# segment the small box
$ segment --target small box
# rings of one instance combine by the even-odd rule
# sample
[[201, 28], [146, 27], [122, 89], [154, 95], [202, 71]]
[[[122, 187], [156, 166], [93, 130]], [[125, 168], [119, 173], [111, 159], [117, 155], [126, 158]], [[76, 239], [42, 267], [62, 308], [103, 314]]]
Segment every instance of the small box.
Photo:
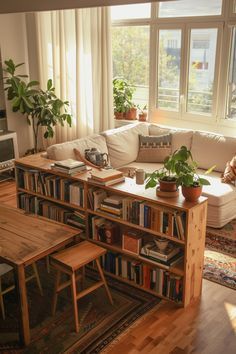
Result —
[[143, 233], [138, 232], [136, 231], [131, 230], [124, 232], [122, 236], [122, 248], [123, 250], [132, 254], [139, 255], [140, 253], [141, 248], [142, 244], [142, 239]]

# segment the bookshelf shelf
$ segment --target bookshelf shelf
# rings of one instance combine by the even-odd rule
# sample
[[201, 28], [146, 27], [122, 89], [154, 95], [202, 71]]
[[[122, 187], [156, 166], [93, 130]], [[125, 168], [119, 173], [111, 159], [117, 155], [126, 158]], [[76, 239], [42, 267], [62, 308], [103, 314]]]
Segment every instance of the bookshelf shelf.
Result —
[[[144, 185], [136, 185], [135, 180], [126, 177], [125, 182], [110, 186], [101, 186], [88, 180], [89, 172], [80, 173], [71, 176], [52, 170], [50, 166], [54, 161], [45, 159], [39, 155], [33, 155], [16, 160], [16, 169], [17, 199], [18, 206], [28, 211], [59, 221], [84, 229], [84, 238], [107, 249], [107, 260], [100, 260], [104, 270], [110, 276], [142, 289], [164, 299], [171, 301], [185, 307], [201, 296], [203, 261], [205, 242], [207, 199], [202, 197], [195, 203], [186, 202], [182, 196], [167, 199], [156, 197], [154, 189], [145, 190]], [[144, 256], [130, 252], [123, 247], [121, 238], [125, 230], [142, 235], [142, 241], [165, 239], [176, 248], [176, 255], [177, 263], [169, 267]], [[104, 192], [110, 198], [114, 196], [122, 200], [122, 211], [117, 212], [113, 209], [112, 213], [95, 208], [93, 199], [98, 194]], [[94, 237], [94, 231], [98, 233], [99, 223], [104, 221], [112, 227], [118, 229], [118, 233], [115, 237], [119, 237], [111, 242], [101, 236]], [[71, 185], [79, 190], [78, 205], [70, 201], [75, 201]], [[41, 183], [46, 186], [38, 186], [38, 175]], [[161, 226], [158, 220], [160, 210]], [[179, 258], [182, 251], [183, 257]], [[114, 267], [111, 272], [109, 267]], [[123, 218], [116, 215], [123, 215]], [[146, 277], [149, 277], [149, 284]]]

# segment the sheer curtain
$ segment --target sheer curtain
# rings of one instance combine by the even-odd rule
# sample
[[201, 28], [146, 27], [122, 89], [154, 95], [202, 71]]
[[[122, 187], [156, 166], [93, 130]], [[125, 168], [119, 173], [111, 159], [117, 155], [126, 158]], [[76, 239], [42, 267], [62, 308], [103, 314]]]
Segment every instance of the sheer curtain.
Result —
[[58, 125], [55, 128], [55, 136], [48, 144], [62, 142], [85, 136], [89, 134], [96, 133], [113, 127], [112, 73], [111, 44], [110, 11], [108, 7], [100, 8], [67, 10], [37, 13], [37, 28], [38, 42], [40, 57], [40, 84], [45, 88], [48, 78], [52, 78], [57, 94], [61, 99], [70, 101], [70, 107], [73, 118], [73, 124], [72, 129], [65, 124], [64, 128]]

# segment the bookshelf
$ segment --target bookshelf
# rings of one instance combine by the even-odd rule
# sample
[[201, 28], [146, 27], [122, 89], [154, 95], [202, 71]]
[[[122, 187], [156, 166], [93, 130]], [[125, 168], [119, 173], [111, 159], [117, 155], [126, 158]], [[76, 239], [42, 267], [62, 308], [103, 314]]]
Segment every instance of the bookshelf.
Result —
[[[101, 264], [107, 274], [135, 286], [174, 302], [184, 307], [200, 297], [201, 293], [205, 240], [207, 203], [207, 199], [202, 197], [195, 203], [186, 202], [182, 196], [174, 198], [162, 198], [156, 197], [154, 189], [145, 190], [144, 185], [136, 185], [134, 179], [126, 178], [125, 182], [111, 186], [99, 186], [87, 178], [90, 176], [89, 172], [69, 176], [51, 169], [51, 165], [54, 161], [43, 158], [39, 153], [16, 160], [15, 166], [16, 170], [17, 204], [19, 208], [74, 226], [84, 230], [83, 237], [108, 249], [106, 258], [101, 259]], [[141, 234], [143, 248], [149, 242], [153, 242], [157, 239], [168, 240], [173, 248], [177, 248], [180, 256], [174, 261], [167, 263], [145, 256], [140, 252], [136, 254], [122, 248], [122, 236], [128, 230], [132, 230], [134, 234]], [[105, 237], [107, 231], [112, 238]]]

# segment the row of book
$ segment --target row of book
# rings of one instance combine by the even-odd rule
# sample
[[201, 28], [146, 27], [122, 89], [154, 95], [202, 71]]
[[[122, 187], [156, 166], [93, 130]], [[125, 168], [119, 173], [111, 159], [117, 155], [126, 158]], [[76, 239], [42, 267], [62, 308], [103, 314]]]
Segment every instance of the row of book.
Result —
[[147, 289], [153, 290], [158, 294], [169, 298], [177, 302], [181, 302], [183, 295], [183, 281], [182, 277], [173, 274], [163, 269], [155, 268], [141, 262], [135, 260], [131, 260], [127, 258], [120, 254], [111, 252], [108, 252], [100, 258], [100, 262], [103, 269], [108, 272], [132, 282]]
[[59, 200], [83, 207], [84, 207], [84, 189], [83, 184], [76, 182], [73, 183], [71, 180], [62, 178], [58, 176], [48, 173], [36, 170], [28, 170], [18, 169], [18, 175], [19, 187], [33, 192]]
[[19, 207], [29, 213], [31, 213], [49, 218], [49, 219], [64, 223], [81, 229], [85, 229], [85, 214], [81, 212], [77, 211], [72, 211], [49, 201], [24, 193], [18, 194]]
[[125, 197], [117, 195], [108, 195], [107, 192], [101, 189], [94, 188], [90, 188], [88, 195], [91, 209], [98, 211], [129, 222], [167, 235], [171, 237], [175, 237], [181, 240], [185, 240], [186, 218], [186, 213], [183, 211], [177, 211], [173, 209], [164, 209], [157, 206], [156, 204], [145, 201], [137, 200], [130, 197]]

